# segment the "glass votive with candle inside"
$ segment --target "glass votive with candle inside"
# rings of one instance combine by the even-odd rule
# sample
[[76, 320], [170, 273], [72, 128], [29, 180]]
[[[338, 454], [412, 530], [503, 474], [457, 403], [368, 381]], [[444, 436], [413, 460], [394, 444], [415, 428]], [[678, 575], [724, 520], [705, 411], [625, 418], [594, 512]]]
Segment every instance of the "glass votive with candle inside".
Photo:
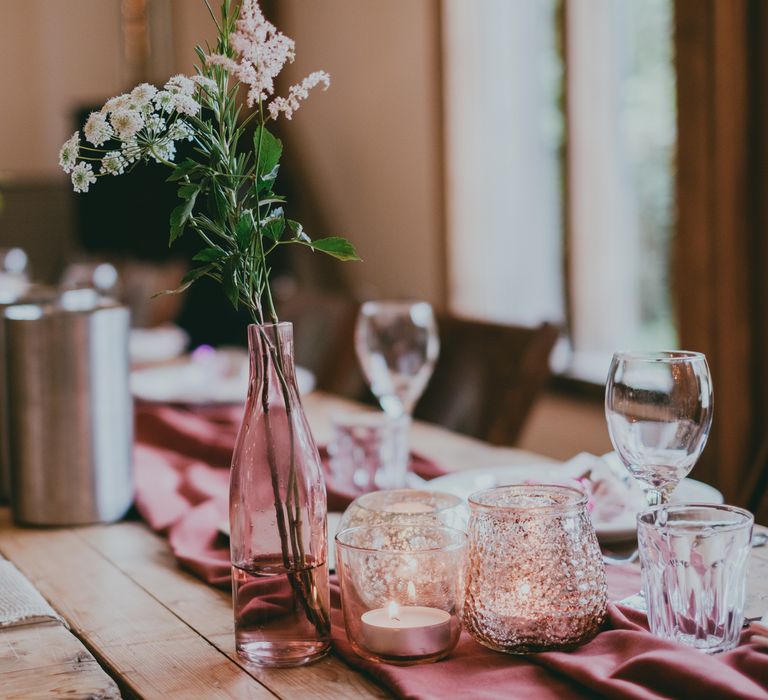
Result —
[[469, 511], [466, 501], [454, 495], [435, 491], [413, 489], [395, 489], [369, 493], [359, 497], [349, 505], [343, 515], [339, 525], [339, 530], [366, 525], [417, 525], [446, 526], [465, 531], [467, 526]]
[[587, 497], [578, 490], [559, 485], [514, 485], [479, 491], [470, 496], [469, 548], [466, 593], [463, 621], [465, 629], [481, 644], [498, 651], [519, 654], [555, 649], [570, 649], [588, 641], [596, 635], [606, 616], [607, 602], [605, 568], [595, 532], [586, 509]]
[[342, 607], [347, 635], [355, 653], [369, 660], [399, 665], [408, 665], [433, 662], [445, 657], [457, 645], [461, 627], [460, 617], [464, 593], [464, 576], [466, 561], [467, 537], [464, 532], [443, 526], [415, 525], [372, 525], [341, 530], [336, 536], [336, 564], [341, 590]]

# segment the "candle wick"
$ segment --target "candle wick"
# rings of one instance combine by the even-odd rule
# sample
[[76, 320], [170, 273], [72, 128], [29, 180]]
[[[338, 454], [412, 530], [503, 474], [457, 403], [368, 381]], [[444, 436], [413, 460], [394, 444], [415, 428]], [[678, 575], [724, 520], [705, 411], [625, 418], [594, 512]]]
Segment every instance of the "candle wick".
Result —
[[395, 616], [394, 617], [393, 615], [392, 620], [397, 621], [401, 621], [399, 617]]

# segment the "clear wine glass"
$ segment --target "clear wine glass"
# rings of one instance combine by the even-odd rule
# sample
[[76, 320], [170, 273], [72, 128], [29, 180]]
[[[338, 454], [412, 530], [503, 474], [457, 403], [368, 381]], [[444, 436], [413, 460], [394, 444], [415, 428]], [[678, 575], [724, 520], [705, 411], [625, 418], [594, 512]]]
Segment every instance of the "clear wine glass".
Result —
[[412, 415], [414, 407], [424, 390], [432, 374], [439, 352], [439, 339], [434, 314], [430, 304], [423, 301], [368, 301], [363, 304], [358, 315], [355, 332], [355, 346], [358, 359], [372, 391], [386, 414], [394, 418]]
[[643, 486], [649, 506], [666, 503], [677, 485], [692, 469], [705, 446], [711, 426], [713, 411], [713, 391], [708, 364], [703, 353], [683, 351], [659, 351], [655, 352], [616, 352], [613, 357], [606, 386], [605, 409], [611, 441], [625, 467]]

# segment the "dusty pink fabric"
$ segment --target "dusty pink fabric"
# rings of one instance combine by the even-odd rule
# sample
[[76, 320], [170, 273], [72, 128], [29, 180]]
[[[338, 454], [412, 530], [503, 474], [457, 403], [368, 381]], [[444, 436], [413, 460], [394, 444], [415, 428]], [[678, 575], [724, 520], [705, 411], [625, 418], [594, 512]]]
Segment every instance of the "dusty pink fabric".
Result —
[[[220, 406], [188, 409], [172, 406], [138, 403], [136, 409], [136, 435], [135, 458], [136, 504], [141, 515], [153, 529], [167, 534], [172, 551], [182, 564], [208, 583], [225, 587], [229, 585], [230, 570], [228, 539], [219, 532], [219, 524], [226, 521], [229, 469], [233, 448], [242, 414], [242, 407]], [[343, 510], [356, 497], [352, 491], [334, 483], [327, 476], [328, 508], [333, 511]], [[442, 473], [436, 464], [415, 454], [412, 459], [412, 469], [423, 478], [432, 478]], [[325, 450], [320, 450], [325, 464], [328, 458]]]
[[[332, 580], [334, 649], [351, 665], [371, 676], [399, 697], [421, 699], [470, 698], [480, 700], [495, 698], [530, 698], [538, 700], [605, 697], [638, 700], [670, 698], [768, 698], [768, 655], [749, 642], [752, 632], [746, 631], [738, 649], [713, 657], [655, 637], [648, 633], [644, 615], [611, 604], [605, 628], [593, 641], [572, 652], [549, 652], [519, 658], [487, 650], [464, 633], [450, 657], [436, 664], [404, 668], [367, 662], [352, 652], [345, 635], [336, 582]], [[137, 508], [152, 528], [167, 534], [172, 550], [182, 565], [210, 584], [227, 587], [230, 580], [228, 541], [217, 529], [227, 516], [228, 468], [242, 409], [220, 408], [186, 410], [174, 407], [142, 405], [137, 407], [136, 479], [137, 483]], [[639, 571], [634, 567], [609, 567], [609, 594], [613, 601], [638, 591]], [[340, 511], [353, 496], [332, 483], [328, 485], [329, 508]], [[414, 469], [427, 479], [440, 474], [439, 468], [427, 460], [415, 458]], [[280, 591], [267, 591], [265, 601], [280, 595]]]
[[[744, 634], [741, 646], [730, 652], [712, 657], [674, 643], [658, 639], [648, 632], [643, 614], [611, 605], [605, 629], [587, 644], [572, 652], [550, 652], [518, 657], [490, 651], [476, 643], [464, 631], [457, 647], [448, 658], [438, 663], [404, 668], [372, 663], [359, 658], [352, 651], [344, 634], [342, 616], [338, 608], [338, 590], [334, 587], [333, 634], [335, 651], [352, 665], [368, 674], [400, 697], [424, 699], [465, 698], [488, 700], [500, 698], [523, 698], [535, 700], [564, 700], [602, 697], [637, 700], [659, 700], [663, 698], [727, 699], [738, 698], [764, 699], [768, 697], [768, 656], [749, 644], [750, 633]], [[613, 578], [621, 578], [625, 572], [614, 572]], [[637, 587], [637, 572], [630, 574]]]

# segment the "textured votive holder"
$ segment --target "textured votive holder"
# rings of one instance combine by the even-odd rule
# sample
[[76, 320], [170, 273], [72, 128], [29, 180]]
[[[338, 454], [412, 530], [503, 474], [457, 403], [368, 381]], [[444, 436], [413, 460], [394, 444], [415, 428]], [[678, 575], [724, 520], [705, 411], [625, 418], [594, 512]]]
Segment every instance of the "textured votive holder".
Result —
[[514, 485], [480, 491], [470, 496], [469, 547], [464, 626], [476, 641], [492, 649], [508, 653], [521, 654], [556, 649], [570, 649], [586, 642], [596, 635], [606, 616], [607, 606], [605, 570], [596, 535], [586, 509], [587, 497], [575, 489], [553, 485]]
[[465, 533], [448, 527], [411, 525], [373, 525], [346, 529], [336, 535], [336, 561], [341, 590], [342, 607], [347, 635], [355, 653], [368, 660], [399, 665], [410, 665], [437, 661], [448, 655], [458, 642], [461, 627], [460, 618], [464, 592], [464, 575], [466, 563], [467, 537]]
[[470, 513], [465, 501], [455, 495], [434, 491], [414, 489], [394, 489], [373, 492], [360, 496], [347, 507], [339, 526], [339, 530], [366, 525], [408, 525], [445, 526], [465, 531]]

